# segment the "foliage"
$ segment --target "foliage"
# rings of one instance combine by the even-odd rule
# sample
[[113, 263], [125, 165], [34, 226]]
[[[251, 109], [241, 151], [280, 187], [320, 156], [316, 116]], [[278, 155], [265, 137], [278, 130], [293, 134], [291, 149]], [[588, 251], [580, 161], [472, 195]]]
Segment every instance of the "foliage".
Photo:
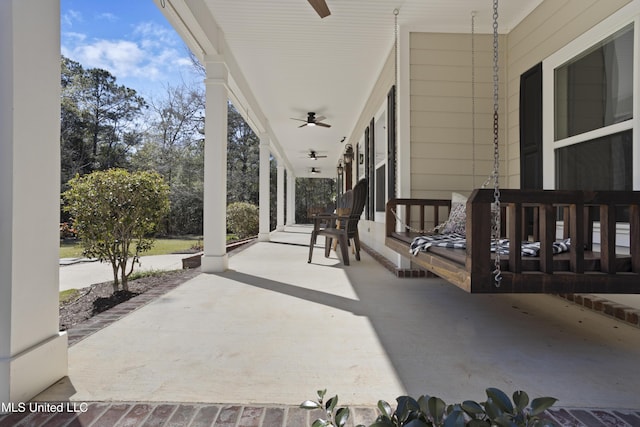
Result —
[[140, 143], [139, 117], [147, 106], [145, 100], [132, 89], [118, 84], [115, 76], [102, 69], [85, 69], [78, 63], [62, 56], [61, 65], [61, 150], [62, 184], [77, 174], [82, 175], [97, 170], [104, 170], [116, 167], [124, 167], [128, 165], [128, 157], [132, 149]]
[[252, 204], [244, 202], [237, 202], [227, 205], [227, 227], [232, 233], [236, 234], [239, 239], [257, 235], [259, 230], [259, 212], [258, 207]]
[[[458, 404], [448, 405], [439, 397], [421, 396], [417, 399], [407, 396], [398, 397], [395, 412], [388, 403], [382, 400], [378, 402], [379, 417], [368, 427], [531, 427], [554, 426], [552, 422], [539, 417], [556, 402], [556, 398], [546, 397], [536, 398], [530, 402], [527, 393], [520, 391], [513, 392], [513, 401], [502, 391], [496, 388], [486, 388], [487, 401], [479, 403], [469, 400]], [[312, 410], [321, 409], [325, 411], [327, 417], [315, 419], [312, 427], [343, 427], [347, 422], [350, 414], [348, 408], [337, 408], [338, 397], [334, 396], [324, 404], [323, 400], [327, 390], [318, 390], [318, 400], [306, 400], [299, 407]]]
[[72, 239], [76, 238], [76, 230], [67, 222], [62, 222], [64, 223], [60, 223], [60, 229], [59, 227], [60, 235], [60, 239], [63, 240], [68, 239]]
[[69, 290], [60, 291], [59, 294], [59, 303], [61, 304], [65, 303], [74, 299], [79, 295], [80, 291], [77, 289], [67, 289]]
[[336, 188], [335, 180], [331, 179], [305, 178], [296, 178], [296, 192], [295, 196], [296, 204], [296, 212], [295, 214], [297, 223], [307, 223], [311, 222], [310, 217], [312, 213], [331, 211], [335, 208]]
[[167, 86], [163, 97], [150, 100], [150, 107], [146, 120], [150, 125], [143, 138], [142, 146], [132, 155], [131, 162], [135, 170], [155, 170], [163, 176], [170, 189], [171, 211], [161, 226], [164, 234], [202, 234], [204, 163], [204, 94], [201, 88], [192, 88], [183, 84], [175, 87]]
[[63, 195], [66, 204], [64, 208], [72, 216], [74, 224], [83, 246], [85, 256], [97, 258], [102, 261], [109, 261], [112, 266], [114, 278], [113, 286], [114, 292], [118, 291], [121, 283], [123, 290], [128, 290], [127, 282], [141, 253], [149, 250], [154, 242], [152, 235], [169, 208], [168, 189], [161, 176], [155, 172], [142, 172], [130, 173], [122, 169], [113, 169], [106, 171], [97, 171], [84, 176], [77, 176], [68, 182], [70, 187]]
[[259, 139], [231, 103], [229, 104], [228, 113], [227, 170], [227, 203], [246, 202], [256, 205], [259, 203]]

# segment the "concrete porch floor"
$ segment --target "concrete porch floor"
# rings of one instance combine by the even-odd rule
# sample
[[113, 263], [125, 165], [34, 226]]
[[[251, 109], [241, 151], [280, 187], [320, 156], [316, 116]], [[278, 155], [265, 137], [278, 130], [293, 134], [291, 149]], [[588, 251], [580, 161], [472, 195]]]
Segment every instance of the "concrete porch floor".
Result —
[[368, 255], [344, 268], [334, 253], [326, 260], [321, 245], [315, 249], [313, 263], [307, 264], [309, 228], [295, 225], [272, 235], [272, 242], [255, 243], [230, 258], [230, 272], [214, 275], [201, 274], [69, 348], [69, 377], [40, 394], [35, 400], [90, 402], [193, 402], [222, 404], [297, 405], [323, 387], [340, 396], [340, 403], [358, 406], [374, 405], [381, 398], [393, 403], [398, 395], [434, 394], [451, 403], [468, 399], [483, 400], [485, 387], [497, 387], [508, 393], [523, 389], [532, 397], [546, 395], [560, 399], [556, 406], [568, 408], [602, 408], [639, 411], [640, 407], [640, 330], [548, 295], [469, 295], [439, 279], [397, 279]]

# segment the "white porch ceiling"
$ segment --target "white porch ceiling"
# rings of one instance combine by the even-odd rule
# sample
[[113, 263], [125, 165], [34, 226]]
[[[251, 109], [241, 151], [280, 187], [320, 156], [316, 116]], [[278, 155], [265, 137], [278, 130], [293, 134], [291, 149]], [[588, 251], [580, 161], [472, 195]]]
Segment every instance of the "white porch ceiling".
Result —
[[[232, 86], [239, 109], [250, 117], [253, 126], [269, 133], [278, 155], [285, 157], [284, 161], [298, 177], [308, 176], [312, 165], [323, 172], [315, 177], [335, 177], [337, 163], [346, 143], [357, 143], [349, 140], [360, 114], [394, 42], [394, 9], [399, 9], [398, 22], [400, 26], [422, 31], [445, 32], [471, 32], [471, 11], [476, 11], [476, 32], [491, 32], [492, 0], [327, 0], [331, 15], [321, 20], [306, 0], [166, 0], [165, 14], [197, 56], [216, 54], [237, 65], [237, 70], [231, 69], [237, 84]], [[541, 0], [502, 1], [499, 6], [500, 33], [508, 32], [543, 1]], [[311, 127], [297, 128], [301, 123], [290, 118], [303, 118], [312, 111], [325, 117], [331, 128]], [[307, 158], [306, 153], [311, 149], [329, 157], [315, 161]]]

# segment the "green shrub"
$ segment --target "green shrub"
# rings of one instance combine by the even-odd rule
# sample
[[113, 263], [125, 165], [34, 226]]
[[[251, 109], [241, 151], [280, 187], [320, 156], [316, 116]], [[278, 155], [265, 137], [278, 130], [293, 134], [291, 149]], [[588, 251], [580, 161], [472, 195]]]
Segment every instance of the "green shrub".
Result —
[[[487, 401], [479, 403], [468, 400], [458, 404], [448, 405], [441, 399], [436, 397], [420, 396], [417, 400], [407, 396], [398, 397], [395, 412], [388, 403], [382, 400], [378, 402], [379, 417], [368, 427], [529, 427], [550, 427], [555, 425], [551, 422], [540, 418], [544, 411], [552, 406], [557, 400], [550, 397], [535, 398], [530, 402], [527, 394], [522, 391], [513, 392], [513, 403], [504, 392], [496, 388], [486, 388]], [[313, 422], [312, 427], [344, 427], [351, 415], [348, 407], [337, 408], [338, 396], [335, 396], [324, 402], [325, 390], [319, 390], [317, 400], [307, 400], [300, 405], [301, 408], [312, 410], [321, 410], [325, 412], [325, 418], [318, 418]], [[355, 427], [365, 427], [363, 424]]]
[[131, 173], [123, 169], [112, 169], [105, 171], [98, 171], [82, 176], [77, 175], [68, 182], [69, 189], [62, 194], [65, 202], [64, 210], [73, 218], [73, 227], [81, 240], [84, 256], [95, 257], [102, 261], [109, 261], [112, 266], [114, 279], [113, 284], [114, 293], [122, 286], [122, 290], [128, 290], [128, 279], [141, 254], [147, 251], [152, 247], [154, 240], [153, 234], [160, 222], [169, 211], [169, 187], [158, 173], [142, 171]]
[[227, 228], [241, 239], [257, 235], [259, 230], [259, 211], [257, 206], [244, 202], [236, 202], [228, 205], [227, 210]]

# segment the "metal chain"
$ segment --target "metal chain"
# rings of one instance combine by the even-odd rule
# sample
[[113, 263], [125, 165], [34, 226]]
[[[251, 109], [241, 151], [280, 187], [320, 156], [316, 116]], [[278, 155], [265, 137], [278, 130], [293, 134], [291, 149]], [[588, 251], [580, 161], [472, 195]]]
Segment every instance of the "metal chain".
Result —
[[475, 121], [476, 115], [476, 101], [475, 90], [476, 86], [475, 65], [475, 20], [476, 12], [472, 10], [471, 17], [471, 89], [472, 107], [471, 111], [472, 139], [472, 188], [475, 188], [476, 176], [476, 125]]
[[[498, 38], [498, 0], [493, 0], [493, 104], [493, 128], [494, 150], [494, 168], [493, 172], [494, 186], [494, 220], [492, 226], [492, 239], [497, 244], [500, 238], [501, 222], [500, 190], [499, 181], [499, 116], [498, 112], [499, 108], [499, 68], [498, 55], [499, 49]], [[496, 287], [500, 287], [502, 276], [500, 265], [500, 257], [499, 250], [495, 252], [494, 266], [495, 268], [493, 273]]]
[[397, 93], [398, 75], [398, 21], [399, 9], [393, 9], [394, 19], [394, 82], [396, 86], [396, 91]]
[[[394, 115], [393, 119], [394, 127], [394, 132], [393, 157], [393, 163], [387, 167], [392, 167], [394, 171], [398, 171], [398, 125], [397, 127], [399, 113], [398, 102], [399, 93], [398, 80], [399, 75], [398, 66], [399, 61], [398, 40], [399, 27], [398, 22], [399, 9], [393, 9], [394, 19], [394, 86], [395, 84], [394, 93], [394, 97], [393, 101], [394, 105], [393, 111]], [[397, 178], [393, 190], [394, 198], [398, 193], [398, 185], [399, 181]]]
[[390, 211], [401, 226], [403, 228], [408, 231], [424, 235], [425, 234], [432, 234], [438, 232], [442, 228], [449, 222], [448, 220], [430, 229], [424, 230], [425, 229], [420, 229], [413, 227], [405, 222], [403, 220], [397, 213], [394, 209], [390, 209]]

